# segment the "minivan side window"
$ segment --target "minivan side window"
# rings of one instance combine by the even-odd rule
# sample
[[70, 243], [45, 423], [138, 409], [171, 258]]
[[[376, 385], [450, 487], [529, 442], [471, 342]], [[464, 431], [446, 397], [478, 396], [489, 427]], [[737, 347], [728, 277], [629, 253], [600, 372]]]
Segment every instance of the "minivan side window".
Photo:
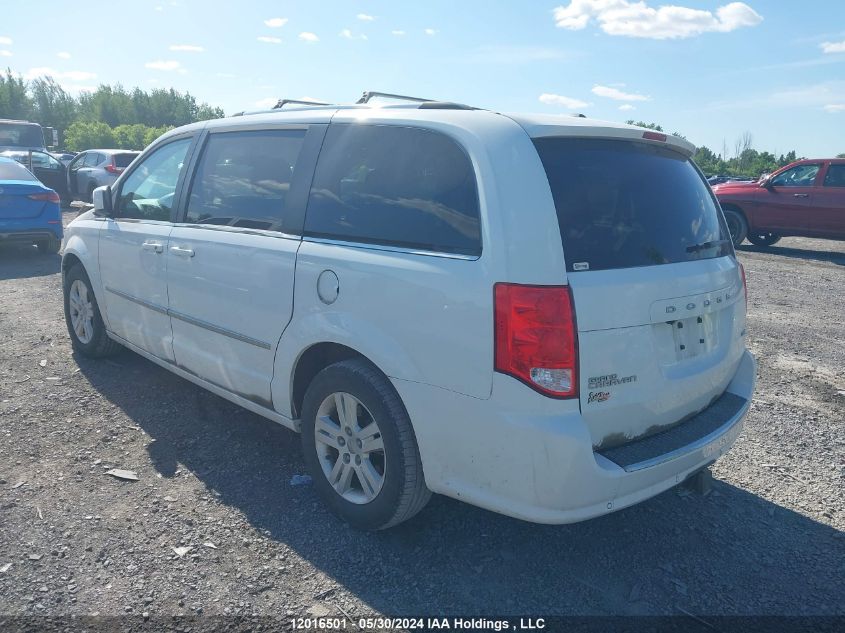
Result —
[[116, 208], [116, 217], [121, 218], [165, 221], [169, 221], [179, 178], [192, 139], [187, 138], [168, 143], [153, 151], [135, 168], [122, 184]]
[[261, 130], [252, 131], [212, 133], [205, 147], [190, 191], [185, 222], [195, 224], [210, 224], [284, 232], [289, 229], [286, 205], [293, 174], [305, 136], [305, 130]]
[[439, 132], [409, 127], [356, 124], [331, 124], [328, 129], [318, 161], [307, 208], [305, 232], [308, 236], [448, 253], [478, 256], [481, 252], [479, 204], [475, 172], [468, 156], [456, 141]]

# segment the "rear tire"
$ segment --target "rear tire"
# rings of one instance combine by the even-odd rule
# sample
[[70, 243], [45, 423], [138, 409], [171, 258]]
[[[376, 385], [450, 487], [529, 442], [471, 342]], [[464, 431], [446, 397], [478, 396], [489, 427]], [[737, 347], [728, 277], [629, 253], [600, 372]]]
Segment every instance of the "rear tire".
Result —
[[749, 233], [747, 236], [748, 241], [759, 247], [766, 247], [771, 246], [776, 243], [781, 239], [781, 236], [774, 233], [768, 232], [766, 233]]
[[123, 348], [108, 336], [89, 278], [81, 265], [76, 263], [65, 274], [63, 287], [65, 318], [73, 349], [85, 356], [93, 358], [100, 358], [113, 355]]
[[731, 237], [731, 239], [735, 247], [741, 245], [747, 236], [748, 232], [748, 223], [741, 211], [731, 207], [723, 207], [723, 212]]
[[387, 378], [372, 364], [362, 359], [351, 359], [331, 365], [317, 374], [306, 391], [302, 409], [301, 436], [305, 462], [317, 491], [332, 511], [354, 527], [364, 530], [379, 530], [394, 526], [416, 515], [430, 499], [431, 493], [425, 485], [420, 455], [410, 419], [398, 394]]
[[93, 203], [93, 192], [96, 187], [95, 183], [91, 183], [88, 188], [87, 191], [86, 197], [86, 201], [90, 203]]

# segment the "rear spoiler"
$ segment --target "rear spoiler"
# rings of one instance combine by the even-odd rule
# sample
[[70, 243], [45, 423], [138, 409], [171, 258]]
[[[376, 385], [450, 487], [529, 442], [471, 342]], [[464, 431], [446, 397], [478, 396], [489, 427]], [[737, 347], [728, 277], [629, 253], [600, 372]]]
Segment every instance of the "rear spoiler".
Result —
[[641, 141], [669, 147], [691, 158], [695, 152], [695, 145], [680, 137], [637, 126], [616, 124], [582, 118], [576, 118], [562, 119], [560, 124], [542, 122], [537, 123], [518, 117], [510, 117], [524, 129], [531, 138], [557, 137], [597, 138]]

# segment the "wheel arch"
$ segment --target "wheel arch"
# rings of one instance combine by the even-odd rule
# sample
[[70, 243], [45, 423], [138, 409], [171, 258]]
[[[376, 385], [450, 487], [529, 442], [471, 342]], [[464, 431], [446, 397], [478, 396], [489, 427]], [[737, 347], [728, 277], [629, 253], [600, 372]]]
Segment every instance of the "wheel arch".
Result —
[[64, 252], [61, 265], [63, 287], [66, 275], [72, 266], [78, 264], [82, 267], [90, 282], [92, 290], [100, 308], [101, 317], [107, 329], [110, 329], [107, 312], [102, 300], [102, 289], [95, 257], [89, 249], [86, 243], [79, 235], [73, 234], [66, 236], [66, 241], [64, 245]]
[[324, 341], [305, 348], [294, 363], [291, 379], [290, 403], [293, 417], [297, 418], [301, 414], [305, 393], [309, 385], [319, 372], [331, 365], [344, 360], [355, 359], [362, 359], [378, 369], [375, 363], [360, 352], [346, 345], [338, 343]]
[[730, 201], [724, 202], [720, 201], [720, 206], [723, 210], [731, 210], [737, 212], [742, 215], [745, 220], [749, 230], [751, 229], [752, 225], [751, 223], [752, 219], [751, 214], [747, 210], [747, 208], [743, 206], [736, 202]]

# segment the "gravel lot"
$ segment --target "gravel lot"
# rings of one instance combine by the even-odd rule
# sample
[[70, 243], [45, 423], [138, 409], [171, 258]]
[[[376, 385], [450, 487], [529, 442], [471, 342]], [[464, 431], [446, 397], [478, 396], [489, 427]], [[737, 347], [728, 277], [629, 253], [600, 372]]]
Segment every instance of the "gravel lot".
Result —
[[[570, 526], [529, 525], [437, 496], [414, 521], [384, 533], [362, 534], [344, 526], [324, 509], [310, 486], [291, 486], [292, 477], [303, 472], [298, 436], [202, 390], [129, 352], [98, 362], [72, 356], [62, 316], [59, 259], [42, 257], [33, 249], [0, 249], [0, 614], [80, 614], [170, 616], [174, 614], [306, 615], [427, 614], [695, 614], [701, 616], [724, 614], [845, 615], [845, 242], [790, 238], [766, 253], [748, 246], [740, 252], [750, 284], [750, 345], [759, 362], [759, 387], [744, 432], [732, 452], [714, 466], [714, 490], [706, 497], [677, 488], [641, 505], [595, 520]], [[112, 467], [135, 470], [141, 480], [128, 483], [103, 474]]]

